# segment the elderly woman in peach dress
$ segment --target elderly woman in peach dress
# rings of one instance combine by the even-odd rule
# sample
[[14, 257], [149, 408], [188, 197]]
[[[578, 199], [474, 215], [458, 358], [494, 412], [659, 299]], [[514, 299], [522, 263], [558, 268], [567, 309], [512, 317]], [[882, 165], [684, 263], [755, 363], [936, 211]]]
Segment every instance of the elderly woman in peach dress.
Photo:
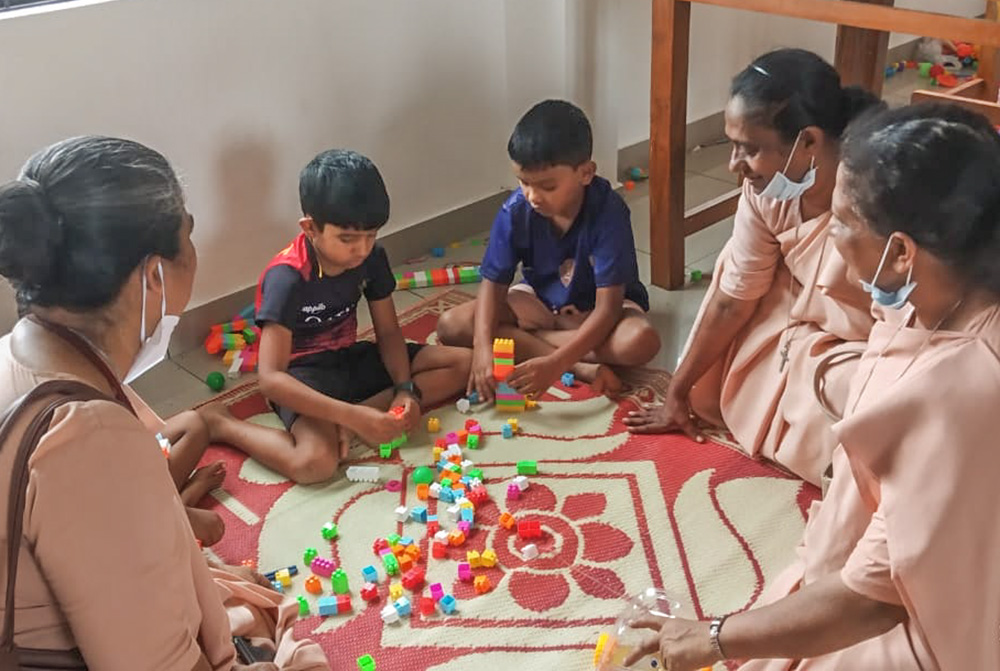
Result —
[[1000, 401], [1000, 150], [1000, 139], [986, 119], [955, 106], [919, 106], [881, 113], [850, 130], [834, 196], [832, 237], [855, 276], [887, 314], [874, 328], [853, 381], [843, 418], [833, 426], [840, 443], [834, 455], [834, 478], [826, 499], [811, 517], [798, 562], [770, 588], [767, 606], [710, 622], [669, 621], [642, 652], [660, 651], [666, 670], [684, 671], [725, 659], [747, 659], [742, 671], [821, 671], [839, 669], [947, 670], [1000, 668], [1000, 486], [1000, 451], [995, 449]]
[[[191, 525], [157, 440], [134, 413], [122, 385], [163, 358], [171, 331], [190, 296], [197, 263], [191, 236], [193, 221], [172, 168], [160, 154], [135, 142], [105, 137], [81, 137], [60, 142], [31, 157], [16, 180], [0, 186], [0, 274], [15, 288], [23, 317], [8, 336], [0, 338], [0, 409], [47, 380], [73, 380], [102, 393], [107, 400], [69, 403], [58, 410], [31, 459], [15, 590], [14, 644], [23, 649], [77, 650], [90, 669], [117, 670], [328, 669], [328, 663], [318, 645], [291, 637], [297, 609], [247, 568], [210, 567], [197, 547]], [[0, 519], [7, 519], [15, 440], [0, 449]], [[233, 635], [245, 636], [271, 653], [274, 661], [237, 665]]]
[[816, 54], [798, 49], [782, 49], [760, 56], [734, 79], [726, 112], [726, 132], [734, 147], [729, 169], [744, 179], [732, 237], [723, 249], [679, 367], [673, 375], [662, 406], [639, 409], [625, 420], [630, 429], [641, 434], [680, 430], [701, 441], [702, 437], [695, 419], [730, 430], [739, 446], [751, 456], [768, 458], [814, 484], [820, 484], [836, 443], [828, 418], [812, 398], [813, 377], [821, 361], [832, 361], [825, 376], [831, 402], [842, 406], [857, 359], [847, 354], [859, 352], [873, 324], [868, 299], [857, 284], [848, 282], [845, 263], [830, 240], [831, 202], [843, 131], [854, 117], [879, 103], [873, 95], [856, 87], [843, 87], [835, 69]]

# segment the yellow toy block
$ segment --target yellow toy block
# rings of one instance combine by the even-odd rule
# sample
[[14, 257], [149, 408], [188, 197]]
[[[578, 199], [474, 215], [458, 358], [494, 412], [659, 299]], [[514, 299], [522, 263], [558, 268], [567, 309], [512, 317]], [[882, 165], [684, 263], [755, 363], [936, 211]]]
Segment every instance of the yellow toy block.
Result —
[[480, 555], [480, 561], [483, 568], [492, 568], [496, 566], [498, 559], [497, 555], [493, 549], [487, 549]]
[[398, 582], [395, 582], [389, 585], [389, 592], [390, 596], [393, 601], [397, 600], [403, 596], [403, 588], [402, 584]]
[[482, 564], [480, 553], [476, 551], [467, 551], [467, 561], [471, 568], [480, 568]]

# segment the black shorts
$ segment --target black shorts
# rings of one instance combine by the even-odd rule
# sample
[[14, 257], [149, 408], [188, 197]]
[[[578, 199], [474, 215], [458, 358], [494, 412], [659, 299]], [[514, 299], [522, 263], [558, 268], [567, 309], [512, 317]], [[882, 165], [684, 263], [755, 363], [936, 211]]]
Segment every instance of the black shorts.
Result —
[[[359, 403], [393, 386], [394, 382], [383, 364], [377, 345], [369, 341], [361, 341], [335, 351], [326, 351], [307, 355], [293, 361], [289, 366], [287, 373], [307, 386], [331, 398], [354, 404]], [[288, 430], [299, 416], [296, 411], [271, 403], [272, 407]], [[407, 342], [408, 355], [411, 363], [425, 345]]]

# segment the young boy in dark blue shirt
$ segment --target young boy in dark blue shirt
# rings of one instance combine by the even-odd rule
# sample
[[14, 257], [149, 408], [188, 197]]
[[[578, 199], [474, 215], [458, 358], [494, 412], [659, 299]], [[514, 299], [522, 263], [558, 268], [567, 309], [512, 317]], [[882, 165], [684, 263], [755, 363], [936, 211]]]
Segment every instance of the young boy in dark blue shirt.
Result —
[[[638, 366], [649, 362], [660, 349], [659, 337], [646, 318], [649, 307], [647, 291], [639, 279], [629, 208], [606, 180], [597, 176], [592, 156], [592, 131], [584, 112], [568, 102], [551, 100], [537, 104], [517, 123], [507, 147], [520, 187], [505, 203], [495, 219], [481, 267], [483, 283], [476, 301], [455, 307], [440, 317], [437, 332], [442, 343], [474, 348], [472, 369], [467, 388], [486, 398], [493, 398], [492, 345], [494, 337], [513, 338], [518, 365], [505, 381], [523, 394], [541, 394], [567, 370], [606, 394], [620, 391], [621, 382], [609, 366]], [[525, 280], [511, 286], [519, 263]]]
[[[392, 298], [395, 282], [385, 251], [375, 241], [376, 234], [389, 218], [389, 198], [380, 174], [372, 161], [352, 151], [333, 150], [320, 153], [300, 174], [301, 233], [267, 265], [258, 284], [256, 320], [262, 328], [258, 364], [260, 388], [286, 426], [287, 431], [247, 431], [247, 435], [229, 437], [259, 462], [300, 483], [322, 482], [333, 476], [354, 435], [373, 445], [390, 442], [419, 424], [422, 404], [434, 404], [460, 392], [468, 380], [470, 355], [461, 348], [407, 344], [401, 332]], [[357, 306], [362, 296], [368, 301], [377, 342], [357, 341]], [[406, 410], [399, 418], [386, 411], [398, 405]]]

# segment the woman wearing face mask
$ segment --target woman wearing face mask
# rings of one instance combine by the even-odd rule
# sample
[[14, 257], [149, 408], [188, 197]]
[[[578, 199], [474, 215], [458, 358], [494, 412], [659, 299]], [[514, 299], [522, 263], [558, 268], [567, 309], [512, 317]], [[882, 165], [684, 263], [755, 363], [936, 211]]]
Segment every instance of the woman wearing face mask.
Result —
[[931, 105], [883, 112], [851, 129], [834, 192], [831, 237], [850, 267], [849, 276], [872, 286], [893, 306], [873, 329], [851, 385], [844, 418], [833, 427], [840, 443], [834, 454], [834, 480], [818, 514], [811, 519], [799, 561], [783, 578], [786, 596], [765, 607], [710, 624], [678, 620], [665, 625], [646, 651], [660, 649], [668, 671], [694, 669], [722, 658], [751, 659], [740, 671], [879, 669], [934, 671], [941, 669], [1000, 669], [1000, 536], [996, 407], [1000, 402], [1000, 138], [985, 118], [953, 106]]
[[[190, 235], [193, 223], [174, 172], [162, 155], [134, 142], [105, 137], [84, 137], [59, 142], [30, 158], [18, 179], [0, 187], [0, 274], [14, 286], [23, 317], [0, 343], [0, 410], [45, 381], [59, 379], [83, 382], [108, 399], [71, 403], [59, 409], [29, 463], [27, 496], [14, 591], [14, 643], [21, 648], [60, 650], [77, 648], [91, 669], [234, 669], [234, 634], [249, 637], [273, 651], [282, 668], [329, 668], [317, 645], [292, 640], [291, 625], [297, 609], [245, 569], [210, 568], [199, 551], [157, 441], [134, 415], [121, 385], [163, 359], [172, 329], [190, 296], [197, 261]], [[0, 450], [0, 519], [7, 520], [14, 458], [21, 436], [13, 435]], [[268, 662], [258, 668], [280, 668]], [[1, 525], [6, 546], [7, 524]]]
[[734, 79], [725, 115], [726, 132], [733, 145], [730, 169], [744, 179], [732, 237], [720, 255], [710, 287], [690, 336], [686, 352], [671, 381], [663, 405], [632, 412], [626, 423], [634, 433], [653, 433], [682, 430], [697, 440], [704, 440], [691, 416], [728, 429], [746, 453], [771, 459], [818, 485], [835, 443], [829, 429], [830, 421], [813, 400], [813, 379], [819, 360], [835, 362], [825, 376], [827, 394], [841, 404], [856, 360], [837, 354], [860, 347], [871, 327], [870, 300], [857, 284], [846, 282], [844, 263], [829, 240], [830, 205], [843, 131], [853, 118], [879, 101], [857, 87], [842, 88], [837, 72], [817, 55], [799, 49], [782, 49], [761, 56]]

